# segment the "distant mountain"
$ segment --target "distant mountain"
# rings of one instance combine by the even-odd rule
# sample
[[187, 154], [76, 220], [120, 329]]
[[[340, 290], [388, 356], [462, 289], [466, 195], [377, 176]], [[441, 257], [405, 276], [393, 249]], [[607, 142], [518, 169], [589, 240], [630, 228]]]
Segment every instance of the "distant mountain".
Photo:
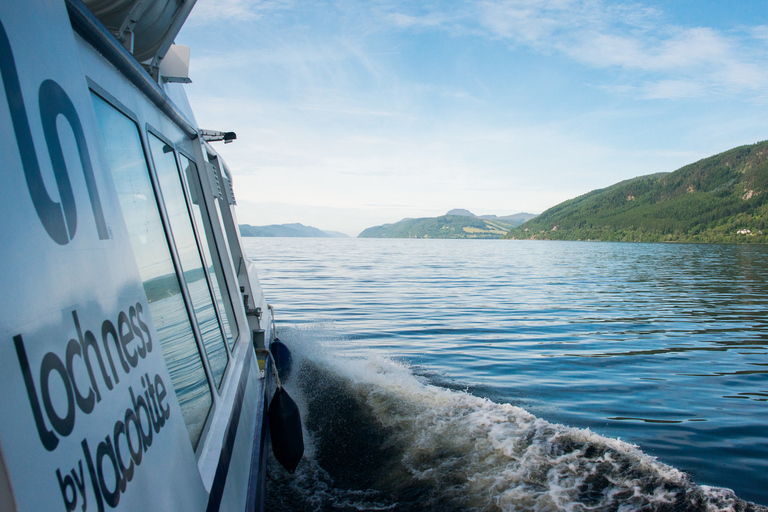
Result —
[[504, 220], [508, 217], [485, 216], [479, 217], [466, 210], [460, 209], [454, 209], [439, 217], [404, 219], [396, 223], [368, 228], [357, 236], [361, 238], [500, 238], [512, 228], [527, 219], [535, 216], [531, 214], [517, 214], [513, 220]]
[[510, 231], [506, 238], [525, 239], [626, 241], [650, 242], [665, 241], [685, 242], [768, 243], [768, 140], [751, 145], [742, 146], [696, 162], [671, 173], [659, 173], [627, 180], [606, 188], [593, 191], [555, 206]]
[[[516, 225], [533, 218], [537, 216], [536, 214], [524, 213], [519, 213], [507, 216], [485, 215], [476, 215], [465, 209], [453, 209], [445, 214], [449, 216], [453, 215], [458, 216], [477, 217], [482, 219], [497, 220], [509, 223]], [[403, 219], [407, 221], [411, 219]]]
[[465, 209], [452, 209], [445, 214], [448, 216], [461, 216], [476, 217], [476, 215]]
[[246, 237], [312, 237], [339, 238], [348, 237], [348, 235], [339, 232], [331, 231], [325, 231], [298, 223], [261, 226], [254, 226], [246, 224], [239, 225], [241, 236]]
[[537, 217], [537, 214], [523, 213], [518, 213], [511, 215], [503, 216], [499, 217], [495, 215], [486, 215], [478, 216], [481, 218], [491, 220], [498, 220], [512, 224], [517, 225], [534, 218]]

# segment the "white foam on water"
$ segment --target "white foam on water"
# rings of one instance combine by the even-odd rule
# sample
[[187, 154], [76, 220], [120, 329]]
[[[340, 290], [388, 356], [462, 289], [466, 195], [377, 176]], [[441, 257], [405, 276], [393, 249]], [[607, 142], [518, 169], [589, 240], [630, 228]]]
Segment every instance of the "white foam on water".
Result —
[[[551, 423], [509, 404], [500, 404], [464, 392], [437, 387], [414, 375], [408, 366], [373, 353], [352, 358], [344, 357], [332, 341], [317, 342], [324, 335], [320, 330], [292, 329], [280, 335], [294, 354], [294, 374], [285, 386], [298, 402], [304, 419], [309, 418], [311, 406], [304, 391], [316, 389], [324, 378], [338, 383], [333, 400], [346, 400], [354, 405], [382, 438], [371, 450], [387, 454], [378, 469], [387, 468], [365, 487], [356, 489], [338, 485], [333, 476], [319, 465], [317, 450], [328, 436], [355, 434], [305, 431], [306, 455], [295, 475], [270, 469], [273, 484], [291, 491], [306, 510], [413, 510], [594, 511], [674, 510], [721, 511], [768, 510], [740, 500], [730, 490], [695, 485], [686, 474], [651, 457], [632, 444], [598, 435], [587, 429], [578, 429]], [[316, 369], [303, 377], [301, 367]], [[334, 414], [338, 407], [330, 406], [323, 413]]]

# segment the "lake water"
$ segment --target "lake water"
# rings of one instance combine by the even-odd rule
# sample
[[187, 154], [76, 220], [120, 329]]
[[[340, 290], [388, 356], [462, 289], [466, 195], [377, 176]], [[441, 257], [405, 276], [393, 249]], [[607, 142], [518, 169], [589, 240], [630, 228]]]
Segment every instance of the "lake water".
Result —
[[733, 489], [737, 497], [768, 506], [768, 249], [762, 246], [642, 244], [481, 240], [417, 240], [245, 238], [246, 252], [256, 261], [264, 291], [275, 310], [279, 336], [294, 352], [297, 364], [285, 387], [300, 403], [307, 430], [307, 456], [293, 476], [271, 465], [268, 500], [274, 510], [622, 510], [707, 510], [708, 504], [727, 511], [751, 507], [720, 488]]

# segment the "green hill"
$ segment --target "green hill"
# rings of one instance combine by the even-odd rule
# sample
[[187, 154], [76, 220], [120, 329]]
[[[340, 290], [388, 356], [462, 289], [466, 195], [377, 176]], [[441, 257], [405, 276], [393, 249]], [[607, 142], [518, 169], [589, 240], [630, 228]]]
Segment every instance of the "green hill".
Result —
[[448, 214], [438, 217], [411, 219], [404, 219], [396, 223], [372, 227], [367, 229], [360, 233], [359, 238], [501, 238], [514, 226], [533, 216], [529, 214], [517, 214], [513, 220], [503, 220], [494, 216], [478, 217], [465, 210], [451, 210]]
[[660, 173], [627, 180], [606, 188], [593, 191], [555, 206], [533, 219], [511, 230], [504, 238], [523, 239], [627, 241], [646, 242], [670, 241], [681, 242], [766, 243], [768, 230], [768, 140], [752, 145], [742, 146], [702, 160], [670, 173]]

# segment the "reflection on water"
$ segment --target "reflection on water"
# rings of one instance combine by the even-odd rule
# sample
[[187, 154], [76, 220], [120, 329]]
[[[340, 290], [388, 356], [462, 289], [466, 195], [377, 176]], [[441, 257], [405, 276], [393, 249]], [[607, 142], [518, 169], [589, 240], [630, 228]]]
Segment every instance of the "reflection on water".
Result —
[[[212, 404], [211, 394], [189, 324], [189, 318], [181, 294], [177, 293], [149, 304], [151, 316], [160, 338], [163, 352], [171, 378], [193, 445], [196, 446], [202, 432], [207, 416]], [[189, 343], [190, 337], [193, 343]]]
[[[204, 340], [216, 340], [217, 342], [206, 345], [206, 352], [210, 363], [214, 370], [215, 375], [223, 374], [225, 368], [228, 360], [228, 355], [221, 335], [221, 331], [216, 314], [212, 305], [210, 307], [198, 309], [196, 316], [201, 334]], [[210, 300], [210, 293], [207, 282], [202, 275], [199, 279], [187, 283], [192, 302], [197, 304], [204, 303], [205, 300]]]
[[543, 419], [638, 444], [643, 451], [691, 475], [696, 483], [734, 488], [739, 496], [768, 505], [768, 415], [764, 403], [768, 397], [768, 247], [696, 245], [444, 240], [244, 239], [249, 256], [256, 259], [265, 293], [276, 307], [278, 323], [331, 327], [347, 355], [370, 350], [407, 362], [432, 383], [521, 407]]

